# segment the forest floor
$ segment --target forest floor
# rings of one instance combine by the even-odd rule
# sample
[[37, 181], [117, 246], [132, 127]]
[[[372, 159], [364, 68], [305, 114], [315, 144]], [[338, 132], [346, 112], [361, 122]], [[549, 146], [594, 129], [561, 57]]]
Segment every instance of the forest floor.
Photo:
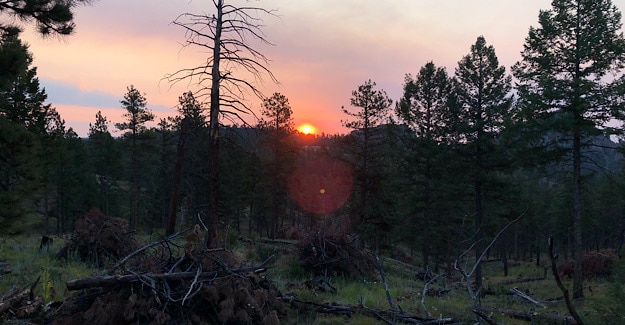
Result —
[[[422, 316], [430, 320], [440, 319], [440, 323], [474, 324], [478, 316], [472, 312], [472, 301], [467, 291], [467, 285], [460, 276], [440, 276], [427, 284], [419, 267], [384, 255], [379, 259], [386, 281], [382, 281], [379, 273], [366, 276], [329, 276], [321, 280], [315, 276], [310, 268], [304, 267], [295, 241], [241, 240], [229, 239], [225, 249], [237, 259], [239, 265], [256, 265], [274, 256], [264, 276], [276, 285], [278, 291], [289, 307], [280, 316], [281, 324], [369, 324], [402, 323], [399, 319], [387, 319], [397, 313], [383, 313], [391, 309], [385, 286], [396, 311]], [[38, 324], [53, 322], [44, 314], [78, 293], [67, 289], [67, 282], [105, 274], [105, 270], [82, 262], [75, 256], [57, 260], [56, 255], [65, 244], [65, 239], [54, 237], [54, 244], [48, 249], [40, 249], [41, 236], [20, 237], [0, 238], [0, 323], [29, 324], [26, 320], [18, 320], [20, 307], [3, 309], [9, 292], [17, 286], [21, 290], [33, 290], [29, 299], [40, 299], [40, 309], [27, 315], [30, 322]], [[502, 261], [489, 261], [483, 264], [484, 294], [479, 302], [482, 312], [494, 322], [501, 324], [555, 324], [572, 323], [561, 292], [557, 287], [548, 265], [549, 259], [545, 256], [538, 267], [535, 261], [509, 261], [509, 275], [503, 276]], [[584, 282], [585, 299], [572, 302], [586, 324], [625, 324], [625, 288], [621, 282], [625, 277], [625, 262], [616, 259], [610, 276], [595, 277]], [[146, 242], [158, 240], [156, 235], [144, 238]], [[565, 286], [572, 287], [570, 279], [564, 279]], [[529, 297], [524, 299], [515, 289]], [[425, 284], [428, 289], [423, 298]]]

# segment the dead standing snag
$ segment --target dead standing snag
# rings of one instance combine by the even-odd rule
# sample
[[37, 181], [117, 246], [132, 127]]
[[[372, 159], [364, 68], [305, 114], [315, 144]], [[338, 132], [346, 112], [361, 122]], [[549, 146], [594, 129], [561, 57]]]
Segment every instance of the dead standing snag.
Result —
[[208, 98], [210, 102], [209, 117], [208, 165], [209, 174], [207, 178], [209, 192], [208, 201], [208, 231], [205, 240], [208, 247], [217, 246], [217, 229], [219, 225], [218, 207], [219, 201], [219, 168], [218, 164], [219, 148], [219, 129], [221, 116], [238, 119], [245, 123], [240, 114], [253, 114], [245, 96], [250, 94], [259, 99], [265, 98], [257, 85], [262, 80], [262, 75], [267, 75], [277, 84], [277, 80], [268, 68], [268, 58], [250, 44], [254, 41], [258, 41], [262, 44], [271, 45], [262, 32], [262, 19], [258, 18], [257, 14], [275, 15], [273, 11], [255, 7], [238, 7], [226, 4], [224, 0], [213, 0], [212, 3], [216, 12], [201, 14], [186, 13], [177, 17], [173, 24], [184, 29], [186, 40], [182, 48], [197, 47], [204, 51], [209, 50], [213, 55], [197, 66], [178, 70], [172, 74], [166, 75], [165, 79], [174, 84], [183, 81], [198, 88], [194, 93], [197, 99]]

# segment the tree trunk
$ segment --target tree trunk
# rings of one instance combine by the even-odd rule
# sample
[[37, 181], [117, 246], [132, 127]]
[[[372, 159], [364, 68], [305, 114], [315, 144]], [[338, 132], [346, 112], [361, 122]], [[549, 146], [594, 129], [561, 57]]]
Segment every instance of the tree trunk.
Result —
[[573, 299], [583, 298], [583, 272], [582, 268], [583, 256], [582, 228], [581, 221], [581, 145], [581, 136], [579, 131], [575, 129], [573, 139], [573, 223], [573, 258], [574, 262], [573, 279]]
[[166, 227], [166, 235], [171, 235], [175, 232], [176, 222], [176, 214], [178, 206], [178, 200], [181, 177], [182, 177], [182, 169], [185, 153], [187, 136], [186, 123], [182, 121], [177, 147], [175, 165], [171, 191], [170, 195], [168, 217]]
[[219, 147], [219, 124], [220, 102], [220, 83], [221, 79], [220, 70], [221, 39], [223, 20], [223, 12], [224, 0], [218, 0], [217, 7], [217, 13], [213, 49], [213, 64], [211, 74], [210, 114], [209, 129], [208, 165], [209, 169], [208, 186], [209, 191], [208, 210], [208, 224], [209, 230], [206, 235], [206, 244], [208, 248], [217, 247], [218, 243], [218, 229], [219, 223], [218, 206], [219, 200], [218, 196], [219, 190], [219, 176], [218, 169]]
[[475, 183], [475, 200], [476, 218], [475, 227], [476, 231], [475, 240], [476, 243], [475, 248], [476, 261], [477, 265], [475, 271], [475, 282], [478, 289], [482, 287], [482, 267], [479, 258], [483, 252], [483, 243], [481, 242], [483, 237], [483, 232], [482, 228], [483, 220], [484, 213], [482, 203], [482, 180], [478, 177]]

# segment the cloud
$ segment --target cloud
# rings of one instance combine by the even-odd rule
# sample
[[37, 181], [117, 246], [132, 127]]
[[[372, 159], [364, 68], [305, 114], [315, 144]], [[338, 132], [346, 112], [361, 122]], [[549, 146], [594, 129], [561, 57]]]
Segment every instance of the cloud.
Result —
[[[59, 113], [62, 119], [66, 120], [66, 126], [73, 128], [76, 133], [81, 137], [87, 137], [88, 135], [90, 123], [94, 123], [97, 112], [100, 111], [105, 118], [110, 122], [109, 127], [109, 132], [114, 136], [121, 136], [121, 132], [116, 129], [114, 124], [122, 122], [125, 120], [123, 116], [125, 110], [120, 108], [110, 107], [96, 107], [77, 105], [60, 104], [56, 105], [53, 105]], [[154, 121], [147, 123], [147, 127], [155, 127], [162, 118], [166, 118], [170, 116], [174, 116], [178, 113], [173, 110], [151, 110], [155, 116]]]

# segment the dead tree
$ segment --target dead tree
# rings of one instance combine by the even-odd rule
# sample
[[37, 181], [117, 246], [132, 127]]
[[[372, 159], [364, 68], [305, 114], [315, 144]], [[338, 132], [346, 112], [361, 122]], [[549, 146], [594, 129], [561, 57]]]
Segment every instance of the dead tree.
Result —
[[476, 272], [479, 267], [482, 260], [488, 251], [494, 244], [501, 234], [512, 224], [519, 220], [523, 215], [523, 214], [511, 221], [502, 228], [495, 236], [491, 241], [483, 250], [480, 255], [476, 256], [476, 262], [472, 267], [470, 272], [467, 272], [467, 267], [461, 267], [458, 262], [475, 247], [477, 242], [474, 243], [457, 258], [454, 264], [455, 269], [460, 272], [466, 282], [467, 290], [472, 301], [472, 310], [479, 310], [481, 306], [480, 305], [480, 294], [481, 287], [478, 286], [477, 292], [472, 288], [471, 278]]
[[271, 45], [262, 31], [263, 20], [257, 16], [265, 14], [275, 16], [275, 12], [257, 7], [238, 7], [226, 4], [224, 0], [211, 0], [216, 13], [206, 13], [200, 14], [186, 13], [179, 16], [172, 23], [184, 29], [186, 40], [182, 48], [192, 47], [210, 51], [213, 55], [197, 66], [181, 69], [164, 77], [173, 84], [184, 81], [198, 88], [194, 93], [198, 99], [209, 97], [209, 122], [208, 161], [208, 221], [209, 231], [206, 236], [206, 244], [210, 247], [217, 245], [217, 228], [219, 224], [218, 206], [219, 200], [219, 165], [218, 167], [220, 117], [223, 116], [245, 122], [240, 114], [253, 114], [245, 95], [252, 95], [260, 99], [265, 98], [256, 83], [266, 74], [277, 84], [277, 80], [268, 68], [268, 58], [250, 44], [256, 41], [262, 44]]
[[568, 311], [575, 320], [578, 325], [583, 325], [583, 322], [572, 303], [570, 298], [568, 289], [562, 284], [557, 268], [556, 261], [557, 257], [554, 255], [553, 244], [553, 236], [550, 236], [548, 240], [549, 250], [549, 255], [551, 263], [552, 272], [555, 280], [558, 287], [562, 292], [565, 300]]

